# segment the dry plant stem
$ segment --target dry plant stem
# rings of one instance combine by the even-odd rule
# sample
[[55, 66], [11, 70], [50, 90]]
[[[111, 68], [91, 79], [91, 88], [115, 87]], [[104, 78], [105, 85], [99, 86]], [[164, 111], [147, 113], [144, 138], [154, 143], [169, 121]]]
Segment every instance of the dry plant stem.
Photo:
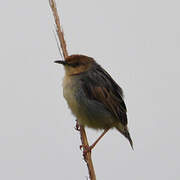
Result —
[[60, 43], [63, 53], [64, 58], [65, 58], [69, 55], [68, 54], [66, 46], [66, 43], [64, 37], [63, 31], [61, 29], [60, 19], [57, 11], [56, 4], [54, 0], [49, 0], [49, 3], [52, 10], [56, 26], [56, 30]]
[[[83, 153], [84, 159], [87, 164], [88, 170], [89, 172], [89, 176], [91, 180], [96, 180], [96, 177], [92, 161], [91, 155], [91, 151], [90, 151], [86, 153]], [[82, 147], [89, 147], [88, 140], [87, 142], [87, 138], [85, 130], [83, 126], [80, 126], [80, 134], [82, 143]], [[85, 150], [84, 148], [83, 150]]]
[[[64, 34], [63, 34], [60, 22], [60, 20], [56, 6], [56, 4], [54, 0], [49, 0], [49, 2], [51, 9], [53, 13], [54, 18], [56, 26], [56, 31], [59, 39], [63, 54], [63, 55], [65, 59], [68, 55], [68, 53], [66, 47], [66, 43], [64, 38]], [[93, 164], [91, 157], [91, 152], [87, 152], [85, 155], [83, 152], [84, 159], [87, 165], [90, 179], [92, 180], [96, 180], [96, 177], [94, 169]], [[83, 126], [80, 126], [80, 135], [82, 143], [83, 146], [85, 147], [89, 147], [89, 146], [85, 130]]]

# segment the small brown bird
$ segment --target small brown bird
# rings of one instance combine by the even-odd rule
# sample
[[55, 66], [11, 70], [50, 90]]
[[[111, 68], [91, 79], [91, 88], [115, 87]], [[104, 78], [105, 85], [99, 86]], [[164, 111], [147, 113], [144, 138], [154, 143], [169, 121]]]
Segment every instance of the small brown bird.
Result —
[[133, 143], [130, 136], [127, 125], [128, 121], [127, 122], [126, 106], [123, 100], [123, 91], [118, 85], [111, 77], [93, 58], [83, 55], [71, 55], [66, 58], [65, 61], [60, 60], [54, 62], [64, 65], [65, 71], [65, 75], [63, 83], [63, 94], [67, 102], [69, 107], [74, 115], [78, 120], [78, 124], [86, 126], [96, 129], [104, 129], [104, 131], [100, 137], [97, 140], [90, 148], [92, 149], [103, 136], [110, 128], [115, 128], [128, 139], [132, 148], [133, 148]]

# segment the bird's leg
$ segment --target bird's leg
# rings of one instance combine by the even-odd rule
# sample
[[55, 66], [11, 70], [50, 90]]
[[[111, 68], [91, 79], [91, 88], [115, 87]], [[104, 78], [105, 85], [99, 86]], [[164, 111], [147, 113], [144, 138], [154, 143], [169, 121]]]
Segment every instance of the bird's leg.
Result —
[[90, 147], [92, 150], [95, 146], [100, 140], [109, 130], [111, 128], [106, 128], [104, 131], [99, 137]]
[[91, 146], [87, 147], [86, 147], [80, 146], [81, 149], [83, 147], [83, 154], [87, 154], [86, 153], [91, 151], [96, 145], [100, 140], [108, 131], [110, 128], [106, 128], [104, 131], [99, 137]]

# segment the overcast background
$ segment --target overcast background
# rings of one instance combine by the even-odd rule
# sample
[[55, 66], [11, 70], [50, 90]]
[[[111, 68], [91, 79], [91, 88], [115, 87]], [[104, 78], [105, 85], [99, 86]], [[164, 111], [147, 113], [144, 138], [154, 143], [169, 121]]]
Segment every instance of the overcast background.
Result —
[[[98, 0], [58, 0], [57, 4], [61, 17], [69, 54], [78, 53], [94, 57], [112, 76], [124, 89], [125, 99], [128, 109], [129, 127], [134, 144], [133, 152], [127, 140], [115, 130], [111, 130], [95, 148], [92, 155], [98, 180], [159, 180], [180, 180], [180, 133], [179, 129], [180, 123], [179, 109], [180, 105], [180, 87], [179, 83], [180, 71], [180, 0], [114, 0], [108, 1]], [[20, 0], [7, 0], [0, 3], [0, 104], [1, 108], [0, 119], [0, 180], [85, 180], [88, 175], [86, 166], [82, 158], [82, 153], [79, 148], [80, 142], [78, 132], [74, 130], [75, 119], [71, 114], [63, 97], [61, 84], [64, 73], [63, 68], [52, 62], [60, 58], [53, 32], [54, 24], [50, 8], [47, 0], [32, 0], [28, 1]], [[91, 143], [97, 138], [100, 132], [88, 130], [88, 136]]]

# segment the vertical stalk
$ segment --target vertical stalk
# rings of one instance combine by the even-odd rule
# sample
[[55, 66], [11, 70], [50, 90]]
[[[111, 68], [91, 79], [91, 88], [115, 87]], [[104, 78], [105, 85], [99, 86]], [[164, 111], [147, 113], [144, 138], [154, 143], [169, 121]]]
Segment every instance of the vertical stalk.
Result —
[[[66, 47], [66, 43], [65, 41], [63, 32], [61, 27], [60, 20], [56, 6], [56, 4], [54, 0], [49, 0], [49, 4], [51, 8], [53, 14], [56, 27], [56, 30], [61, 47], [63, 54], [65, 60], [68, 55], [67, 49]], [[84, 161], [86, 162], [89, 174], [90, 179], [92, 180], [96, 180], [95, 170], [94, 169], [92, 160], [91, 156], [91, 152], [86, 152], [88, 153], [83, 153]], [[83, 126], [80, 126], [79, 130], [80, 134], [81, 141], [82, 143], [82, 147], [89, 147], [89, 146], [85, 130]], [[83, 149], [84, 151], [84, 148]]]

